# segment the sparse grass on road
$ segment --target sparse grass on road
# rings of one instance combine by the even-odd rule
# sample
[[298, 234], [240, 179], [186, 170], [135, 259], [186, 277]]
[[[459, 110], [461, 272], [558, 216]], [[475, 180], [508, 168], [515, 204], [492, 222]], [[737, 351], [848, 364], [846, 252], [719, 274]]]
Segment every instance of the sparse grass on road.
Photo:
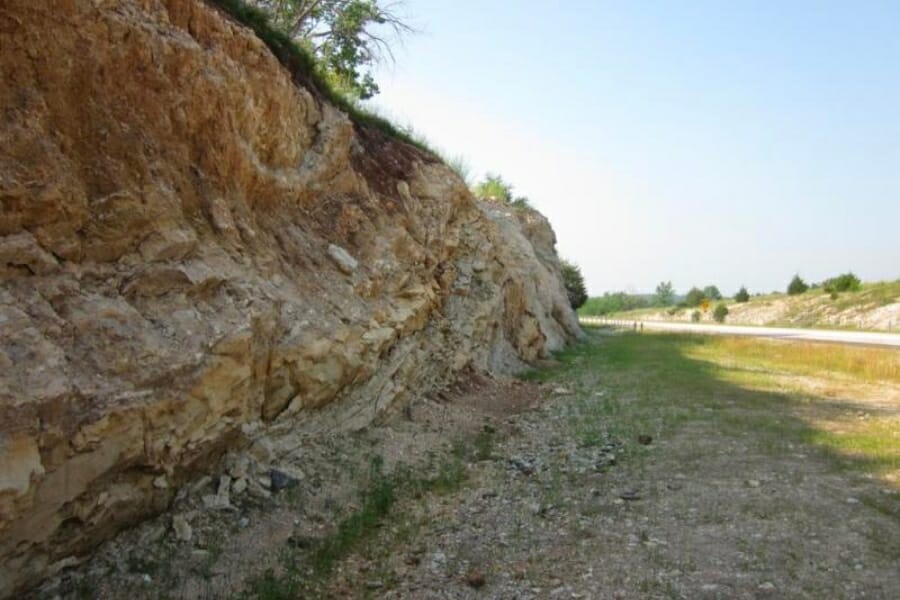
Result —
[[[433, 510], [441, 516], [409, 540], [430, 556], [446, 557], [451, 571], [417, 568], [403, 572], [391, 597], [473, 598], [477, 597], [700, 598], [900, 598], [900, 482], [897, 478], [900, 394], [895, 351], [672, 334], [619, 334], [593, 329], [588, 341], [559, 353], [553, 365], [526, 375], [554, 390], [540, 412], [521, 416], [522, 433], [505, 440], [496, 447], [499, 454], [531, 457], [536, 472], [524, 476], [501, 461], [478, 463], [466, 485]], [[474, 568], [487, 574], [487, 585], [477, 591], [466, 587], [465, 574]]]

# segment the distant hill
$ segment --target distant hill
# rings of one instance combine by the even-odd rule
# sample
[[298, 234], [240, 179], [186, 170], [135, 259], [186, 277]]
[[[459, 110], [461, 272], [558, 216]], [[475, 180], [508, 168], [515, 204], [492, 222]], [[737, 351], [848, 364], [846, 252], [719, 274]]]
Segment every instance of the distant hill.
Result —
[[[737, 324], [794, 327], [810, 327], [871, 330], [900, 332], [900, 280], [895, 281], [864, 283], [859, 291], [838, 293], [835, 298], [820, 288], [813, 288], [802, 294], [792, 296], [782, 293], [775, 293], [751, 297], [747, 303], [737, 303], [730, 299], [725, 299], [729, 312], [726, 323]], [[689, 321], [694, 308], [673, 308], [668, 309], [654, 308], [615, 312], [610, 316], [653, 320]], [[711, 314], [702, 315], [702, 321], [711, 321]]]

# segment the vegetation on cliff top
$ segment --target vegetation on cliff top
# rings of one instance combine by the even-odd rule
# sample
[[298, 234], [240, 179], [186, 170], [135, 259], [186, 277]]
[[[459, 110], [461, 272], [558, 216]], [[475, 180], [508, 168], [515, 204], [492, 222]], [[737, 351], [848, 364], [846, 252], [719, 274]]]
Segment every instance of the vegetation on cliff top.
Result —
[[[299, 83], [306, 85], [343, 111], [358, 125], [372, 128], [386, 135], [412, 145], [436, 157], [440, 156], [427, 145], [421, 136], [413, 135], [409, 130], [397, 126], [387, 119], [361, 107], [356, 100], [367, 97], [366, 92], [356, 88], [354, 99], [345, 92], [355, 90], [349, 79], [350, 75], [347, 71], [336, 71], [318, 60], [311, 50], [303, 47], [293, 39], [291, 35], [275, 26], [267, 12], [240, 0], [206, 0], [211, 4], [218, 7], [240, 23], [250, 28], [270, 49], [274, 55]], [[373, 89], [364, 82], [356, 84], [371, 93]]]

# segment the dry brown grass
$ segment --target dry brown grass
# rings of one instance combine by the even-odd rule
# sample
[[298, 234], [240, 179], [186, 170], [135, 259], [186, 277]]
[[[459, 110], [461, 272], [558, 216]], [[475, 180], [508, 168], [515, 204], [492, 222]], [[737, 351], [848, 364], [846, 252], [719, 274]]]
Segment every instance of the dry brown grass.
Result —
[[822, 343], [810, 343], [739, 337], [723, 337], [711, 339], [696, 349], [696, 355], [705, 358], [726, 357], [735, 361], [769, 370], [816, 376], [837, 374], [867, 382], [881, 382], [900, 383], [900, 351], [895, 349], [862, 347]]

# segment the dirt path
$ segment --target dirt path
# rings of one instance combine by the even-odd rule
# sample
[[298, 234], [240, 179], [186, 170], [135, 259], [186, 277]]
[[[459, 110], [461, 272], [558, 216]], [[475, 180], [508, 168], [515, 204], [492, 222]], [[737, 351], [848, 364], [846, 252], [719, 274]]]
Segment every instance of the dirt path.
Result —
[[[594, 598], [900, 598], [900, 444], [899, 385], [893, 381], [852, 385], [849, 377], [797, 377], [748, 366], [733, 356], [715, 357], [707, 339], [680, 335], [609, 335], [594, 330], [589, 342], [564, 353], [555, 364], [533, 374], [532, 383], [473, 380], [461, 389], [418, 401], [402, 415], [364, 432], [313, 438], [291, 431], [265, 444], [290, 450], [276, 453], [275, 466], [302, 478], [294, 489], [231, 497], [229, 511], [204, 508], [201, 500], [217, 490], [216, 474], [180, 499], [173, 512], [109, 542], [93, 559], [39, 590], [38, 597], [85, 598]], [[824, 437], [861, 428], [872, 420], [887, 446], [881, 454], [842, 454]], [[172, 525], [179, 515], [193, 526], [191, 539], [180, 539]], [[268, 476], [249, 465], [251, 482]]]
[[[592, 346], [568, 355], [565, 367], [548, 375], [551, 383], [574, 393], [552, 394], [540, 410], [509, 419], [508, 423], [522, 431], [495, 447], [492, 459], [474, 465], [470, 483], [456, 494], [407, 503], [400, 522], [416, 533], [393, 545], [390, 531], [371, 546], [380, 552], [348, 562], [333, 584], [332, 593], [414, 598], [900, 598], [900, 495], [884, 479], [860, 473], [860, 467], [803, 442], [811, 426], [793, 414], [793, 396], [751, 391], [728, 385], [678, 353], [680, 341], [674, 336], [593, 339]], [[382, 590], [378, 573], [390, 573], [391, 590]], [[642, 434], [654, 438], [646, 447], [637, 441]], [[833, 412], [834, 399], [823, 399]]]

